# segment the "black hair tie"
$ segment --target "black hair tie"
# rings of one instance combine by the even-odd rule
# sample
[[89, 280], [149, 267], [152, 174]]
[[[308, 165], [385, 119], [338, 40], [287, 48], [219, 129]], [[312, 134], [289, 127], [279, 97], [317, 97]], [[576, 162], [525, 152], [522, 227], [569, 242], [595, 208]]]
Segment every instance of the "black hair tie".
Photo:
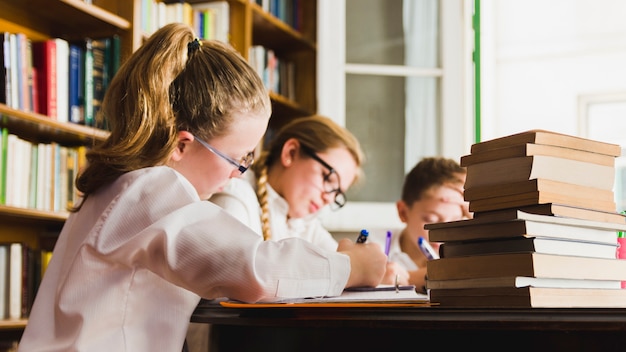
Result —
[[190, 55], [194, 52], [199, 49], [202, 44], [199, 38], [195, 38], [195, 39], [189, 42], [188, 45], [188, 55]]

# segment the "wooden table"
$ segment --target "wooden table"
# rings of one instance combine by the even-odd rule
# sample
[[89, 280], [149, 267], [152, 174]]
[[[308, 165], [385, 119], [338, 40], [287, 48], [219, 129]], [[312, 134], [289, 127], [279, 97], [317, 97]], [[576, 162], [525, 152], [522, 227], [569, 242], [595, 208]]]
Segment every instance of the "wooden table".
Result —
[[626, 309], [557, 308], [529, 309], [482, 309], [431, 307], [389, 308], [265, 308], [245, 309], [225, 308], [210, 302], [201, 302], [192, 317], [192, 322], [211, 324], [210, 340], [211, 352], [228, 351], [373, 351], [398, 351], [403, 348], [415, 351], [425, 347], [440, 348], [446, 351], [452, 348], [507, 351], [626, 351]]

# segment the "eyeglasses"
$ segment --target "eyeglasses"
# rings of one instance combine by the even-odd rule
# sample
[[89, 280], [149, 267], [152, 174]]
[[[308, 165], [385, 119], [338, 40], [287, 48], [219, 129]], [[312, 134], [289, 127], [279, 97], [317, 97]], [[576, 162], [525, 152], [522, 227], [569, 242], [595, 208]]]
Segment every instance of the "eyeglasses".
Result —
[[250, 152], [245, 156], [241, 158], [239, 162], [216, 149], [198, 137], [194, 136], [195, 140], [196, 140], [207, 149], [220, 157], [236, 167], [242, 175], [253, 163], [254, 161], [254, 151]]
[[328, 170], [328, 174], [325, 174], [324, 177], [323, 189], [325, 193], [334, 193], [334, 201], [331, 205], [331, 209], [336, 210], [342, 207], [347, 203], [347, 199], [344, 193], [340, 187], [340, 177], [336, 170], [318, 156], [314, 151], [307, 147], [301, 144], [301, 150], [307, 155], [318, 162]]

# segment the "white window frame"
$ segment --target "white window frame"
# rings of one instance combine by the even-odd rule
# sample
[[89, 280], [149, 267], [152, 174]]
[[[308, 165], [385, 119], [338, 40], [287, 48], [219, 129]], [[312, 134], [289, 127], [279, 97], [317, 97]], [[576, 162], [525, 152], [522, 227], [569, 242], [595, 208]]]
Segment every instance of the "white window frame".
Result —
[[[473, 142], [473, 71], [471, 59], [473, 45], [472, 22], [473, 2], [469, 0], [440, 0], [441, 46], [441, 68], [429, 70], [391, 66], [346, 64], [345, 44], [345, 32], [346, 7], [345, 0], [318, 0], [318, 36], [317, 81], [318, 113], [329, 117], [345, 127], [346, 121], [345, 73], [355, 73], [393, 75], [410, 75], [441, 78], [441, 127], [446, 132], [439, 136], [441, 155], [458, 160], [469, 151], [469, 147]], [[403, 226], [397, 215], [395, 202], [349, 202], [338, 212], [325, 211], [322, 218], [324, 224], [331, 232], [348, 232], [366, 228], [376, 229], [385, 228], [397, 228]]]

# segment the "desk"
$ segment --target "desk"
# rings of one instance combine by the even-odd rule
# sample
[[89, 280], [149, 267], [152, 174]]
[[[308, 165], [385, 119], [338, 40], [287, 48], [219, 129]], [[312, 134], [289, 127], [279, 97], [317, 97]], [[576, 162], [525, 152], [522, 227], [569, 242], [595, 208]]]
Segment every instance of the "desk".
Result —
[[626, 309], [473, 309], [434, 307], [388, 308], [302, 308], [242, 309], [226, 308], [207, 302], [201, 302], [192, 316], [192, 322], [211, 323], [210, 352], [230, 351], [298, 351], [381, 351], [417, 350], [426, 346], [439, 347], [446, 351], [453, 347], [466, 350], [469, 346], [483, 350], [566, 351], [626, 351]]

